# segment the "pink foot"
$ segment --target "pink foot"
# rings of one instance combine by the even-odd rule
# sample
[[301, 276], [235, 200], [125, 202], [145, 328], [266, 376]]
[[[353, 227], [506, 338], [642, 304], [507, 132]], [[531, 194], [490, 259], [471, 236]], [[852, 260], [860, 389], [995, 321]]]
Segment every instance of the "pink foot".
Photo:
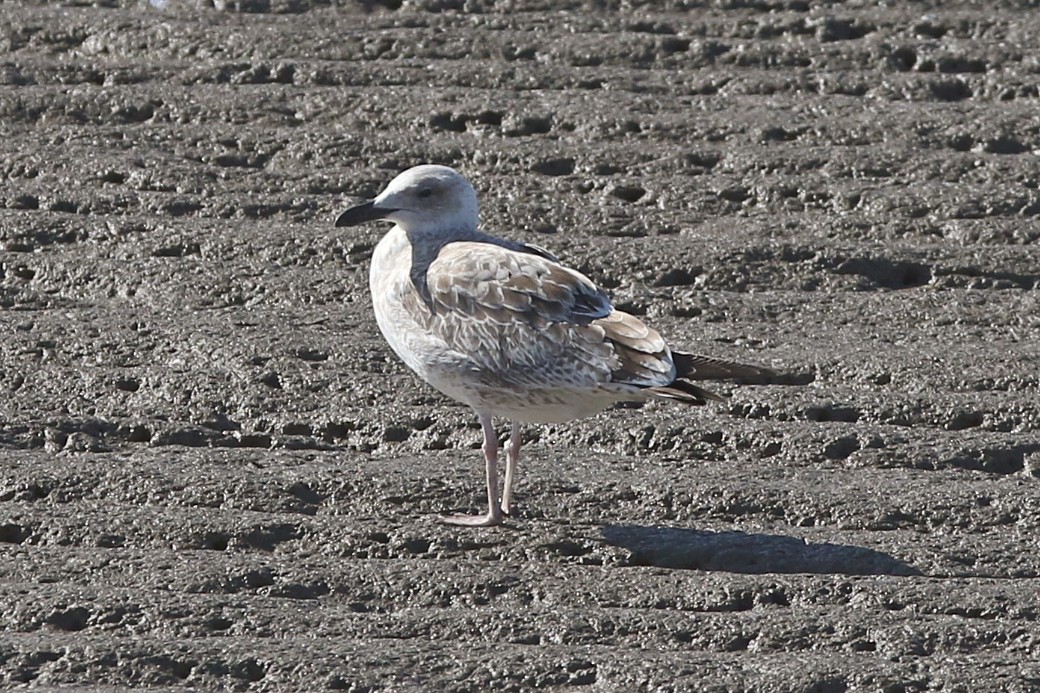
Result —
[[459, 514], [443, 515], [439, 517], [440, 521], [446, 524], [458, 526], [485, 527], [496, 526], [502, 524], [503, 519], [501, 514], [488, 513], [484, 515], [473, 515]]

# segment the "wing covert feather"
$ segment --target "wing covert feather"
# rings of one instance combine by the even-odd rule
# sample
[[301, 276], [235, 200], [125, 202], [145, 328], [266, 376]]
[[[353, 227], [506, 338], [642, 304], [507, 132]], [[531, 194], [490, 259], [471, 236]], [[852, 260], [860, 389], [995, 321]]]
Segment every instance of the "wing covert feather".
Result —
[[417, 297], [404, 303], [415, 319], [474, 362], [486, 378], [513, 385], [545, 385], [548, 381], [570, 386], [591, 387], [613, 383], [644, 387], [664, 385], [674, 379], [675, 370], [668, 347], [660, 335], [634, 316], [614, 310], [608, 296], [586, 277], [543, 256], [519, 252], [491, 244], [469, 241], [446, 244], [424, 271], [429, 299], [427, 303]]
[[434, 312], [445, 310], [471, 314], [478, 312], [487, 319], [502, 323], [519, 320], [535, 326], [558, 322], [581, 324], [609, 315], [612, 309], [608, 296], [583, 275], [541, 256], [517, 252], [494, 245], [476, 242], [458, 242], [446, 245], [427, 268], [426, 277]]

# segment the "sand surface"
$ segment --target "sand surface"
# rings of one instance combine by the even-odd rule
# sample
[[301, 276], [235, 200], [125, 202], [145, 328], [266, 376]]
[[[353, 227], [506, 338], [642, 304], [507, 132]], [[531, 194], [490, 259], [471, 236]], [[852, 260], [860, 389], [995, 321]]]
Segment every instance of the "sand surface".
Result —
[[[1040, 691], [1040, 392], [1040, 14], [1023, 3], [831, 3], [794, 1], [636, 3], [415, 0], [379, 3], [261, 0], [0, 3], [0, 687], [47, 689], [450, 691]], [[461, 529], [436, 523], [436, 513], [482, 508], [480, 434], [471, 412], [428, 389], [388, 352], [372, 319], [366, 268], [381, 228], [333, 229], [335, 214], [421, 162], [452, 164], [476, 183], [487, 230], [549, 247], [686, 350], [783, 369], [782, 384], [722, 388], [729, 401], [699, 410], [663, 404], [618, 408], [579, 423], [529, 428], [518, 490], [521, 515], [502, 529]]]

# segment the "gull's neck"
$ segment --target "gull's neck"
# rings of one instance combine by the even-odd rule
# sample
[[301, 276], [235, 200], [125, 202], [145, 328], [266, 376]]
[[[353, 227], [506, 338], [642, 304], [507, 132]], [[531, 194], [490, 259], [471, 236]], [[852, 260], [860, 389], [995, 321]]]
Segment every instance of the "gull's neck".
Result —
[[477, 229], [476, 225], [462, 222], [431, 225], [427, 224], [421, 225], [406, 225], [398, 224], [397, 228], [402, 230], [412, 245], [428, 245], [439, 246], [445, 243], [462, 240], [474, 240], [483, 239], [486, 235]]

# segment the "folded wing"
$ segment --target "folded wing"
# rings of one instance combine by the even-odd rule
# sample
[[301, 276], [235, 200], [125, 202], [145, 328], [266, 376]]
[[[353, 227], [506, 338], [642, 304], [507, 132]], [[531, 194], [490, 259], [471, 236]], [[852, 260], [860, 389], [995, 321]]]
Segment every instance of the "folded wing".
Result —
[[675, 379], [675, 369], [667, 346], [659, 334], [631, 315], [614, 310], [608, 296], [585, 276], [542, 255], [508, 249], [495, 244], [468, 241], [446, 244], [423, 272], [426, 284], [404, 303], [413, 317], [455, 350], [468, 356], [490, 385], [585, 388], [613, 385], [640, 388], [666, 385]]

